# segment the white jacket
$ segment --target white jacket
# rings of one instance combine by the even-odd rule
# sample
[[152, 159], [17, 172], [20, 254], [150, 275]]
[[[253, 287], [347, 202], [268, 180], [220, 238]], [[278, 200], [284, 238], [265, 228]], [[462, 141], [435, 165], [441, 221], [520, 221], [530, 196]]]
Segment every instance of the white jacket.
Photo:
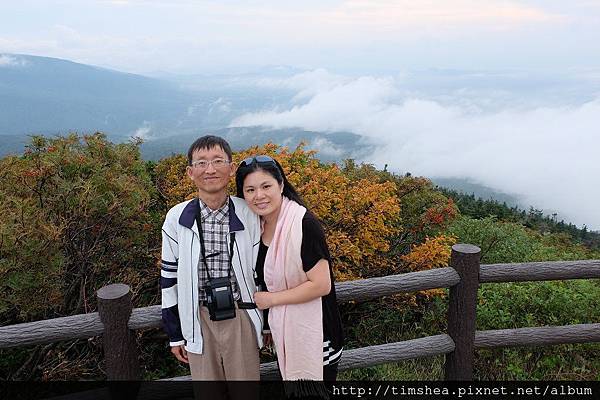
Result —
[[[178, 204], [168, 211], [162, 229], [162, 257], [160, 282], [162, 297], [162, 315], [163, 325], [169, 337], [171, 346], [185, 344], [186, 350], [194, 353], [203, 354], [203, 340], [198, 310], [199, 304], [198, 289], [199, 291], [198, 272], [200, 245], [196, 214], [199, 208], [199, 199], [195, 198]], [[259, 217], [250, 210], [244, 200], [234, 197], [229, 197], [229, 232], [235, 232], [235, 243], [232, 264], [243, 302], [253, 302], [253, 296], [256, 290], [254, 278], [261, 233]], [[247, 312], [255, 328], [258, 348], [262, 347], [262, 313], [257, 309], [238, 309], [237, 312]], [[228, 234], [228, 248], [230, 238]]]

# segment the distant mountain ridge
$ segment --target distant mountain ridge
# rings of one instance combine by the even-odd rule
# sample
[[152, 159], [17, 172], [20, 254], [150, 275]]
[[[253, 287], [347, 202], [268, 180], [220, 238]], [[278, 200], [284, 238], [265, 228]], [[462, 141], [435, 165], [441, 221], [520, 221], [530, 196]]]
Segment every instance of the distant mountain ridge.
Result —
[[465, 194], [472, 194], [476, 197], [486, 200], [491, 199], [501, 203], [505, 203], [510, 206], [526, 207], [520, 199], [515, 195], [501, 192], [479, 183], [476, 183], [468, 179], [462, 178], [448, 178], [432, 177], [431, 180], [438, 186], [452, 189]]
[[172, 154], [185, 154], [189, 146], [200, 134], [208, 133], [220, 136], [227, 140], [234, 151], [241, 150], [257, 145], [263, 145], [270, 142], [293, 149], [302, 142], [306, 145], [306, 149], [318, 151], [317, 157], [326, 162], [338, 161], [349, 158], [358, 159], [366, 157], [373, 152], [375, 146], [372, 142], [361, 136], [350, 132], [334, 132], [330, 133], [314, 132], [289, 128], [276, 130], [265, 127], [234, 127], [214, 130], [206, 132], [196, 132], [148, 141], [141, 145], [141, 152], [144, 159], [151, 160], [158, 160]]
[[0, 135], [25, 135], [35, 133], [54, 133], [72, 131], [104, 131], [114, 136], [122, 136], [131, 135], [153, 116], [157, 118], [157, 125], [166, 125], [185, 115], [192, 96], [178, 89], [174, 84], [138, 75], [120, 72], [59, 59], [16, 54], [0, 54], [0, 102]]
[[[290, 90], [230, 85], [231, 76], [172, 76], [168, 79], [147, 77], [54, 58], [15, 54], [0, 54], [0, 155], [9, 153], [22, 146], [24, 140], [19, 137], [35, 134], [66, 134], [70, 132], [89, 133], [99, 131], [106, 133], [112, 141], [122, 141], [134, 136], [139, 136], [147, 140], [155, 140], [184, 135], [191, 136], [201, 132], [218, 130], [228, 126], [234, 118], [245, 113], [271, 108], [294, 97]], [[274, 67], [267, 70], [272, 74], [290, 74], [293, 70]], [[259, 75], [251, 75], [254, 79]]]
[[[300, 129], [274, 129], [266, 127], [227, 127], [232, 119], [244, 113], [269, 108], [292, 96], [285, 90], [279, 90], [229, 86], [230, 76], [216, 77], [196, 75], [168, 81], [53, 58], [16, 54], [0, 54], [0, 156], [21, 153], [31, 134], [64, 135], [70, 132], [84, 133], [105, 132], [112, 142], [124, 142], [137, 135], [146, 141], [141, 148], [144, 159], [157, 160], [173, 153], [185, 153], [189, 144], [201, 134], [212, 133], [225, 137], [236, 150], [270, 142], [294, 147], [304, 141], [309, 149], [318, 149], [322, 160], [330, 161], [367, 155], [374, 147], [364, 137], [348, 132], [311, 132]], [[265, 70], [271, 75], [288, 75], [298, 71], [289, 67], [273, 66]], [[247, 75], [255, 79], [259, 77], [258, 72]]]
[[[136, 135], [144, 139], [141, 150], [144, 159], [157, 160], [174, 153], [184, 153], [191, 142], [201, 134], [212, 133], [225, 137], [236, 150], [272, 142], [293, 148], [301, 142], [306, 142], [306, 148], [318, 150], [318, 157], [324, 161], [337, 161], [349, 158], [369, 160], [377, 145], [363, 136], [350, 132], [315, 132], [297, 128], [275, 129], [268, 127], [228, 127], [236, 117], [249, 113], [289, 108], [302, 102], [295, 97], [298, 93], [273, 78], [287, 77], [304, 71], [293, 67], [275, 66], [237, 75], [174, 75], [164, 74], [156, 78], [121, 72], [60, 59], [19, 54], [0, 54], [0, 157], [10, 154], [20, 154], [29, 140], [28, 135], [38, 134], [53, 135], [74, 132], [82, 134], [100, 131], [106, 133], [112, 142], [124, 142]], [[462, 178], [445, 180], [433, 178], [435, 184], [487, 199], [491, 198], [512, 205], [528, 207], [515, 196], [495, 191]], [[443, 84], [451, 88], [464, 81], [466, 75], [460, 71], [441, 71], [435, 74], [412, 80], [413, 85], [440, 98], [439, 87]], [[264, 76], [270, 84], [259, 84]], [[512, 83], [510, 76], [504, 78]], [[480, 84], [485, 86], [485, 78]]]

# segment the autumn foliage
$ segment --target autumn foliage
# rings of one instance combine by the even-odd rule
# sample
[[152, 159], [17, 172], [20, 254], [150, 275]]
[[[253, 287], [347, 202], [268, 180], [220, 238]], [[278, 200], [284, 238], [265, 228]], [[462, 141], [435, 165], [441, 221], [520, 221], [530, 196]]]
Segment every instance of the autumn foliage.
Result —
[[[430, 181], [423, 178], [401, 177], [379, 170], [368, 164], [357, 165], [349, 159], [342, 166], [321, 163], [316, 156], [316, 152], [305, 150], [302, 145], [293, 150], [272, 144], [259, 147], [256, 146], [234, 154], [233, 159], [236, 163], [250, 156], [264, 154], [274, 157], [280, 162], [289, 180], [297, 189], [310, 209], [320, 218], [324, 225], [338, 280], [346, 280], [364, 277], [384, 275], [404, 270], [400, 256], [410, 250], [410, 245], [430, 234], [440, 231], [456, 216], [457, 211], [452, 201], [434, 191]], [[160, 161], [155, 168], [157, 189], [163, 196], [169, 207], [196, 195], [196, 189], [191, 180], [185, 176], [186, 156], [176, 155]], [[234, 193], [234, 183], [230, 182], [230, 193]], [[411, 213], [402, 212], [405, 206]]]
[[[196, 188], [185, 173], [187, 163], [184, 154], [168, 157], [153, 165], [141, 161], [137, 143], [111, 144], [102, 133], [81, 137], [76, 135], [54, 138], [35, 137], [23, 156], [9, 156], [0, 161], [3, 223], [0, 232], [0, 273], [4, 283], [0, 287], [3, 294], [0, 312], [26, 319], [87, 311], [93, 308], [93, 293], [102, 283], [121, 280], [135, 287], [155, 286], [156, 268], [153, 261], [157, 256], [161, 220], [169, 207], [196, 195]], [[234, 163], [252, 155], [267, 154], [277, 158], [282, 165], [290, 182], [296, 187], [309, 207], [323, 223], [333, 259], [336, 278], [340, 281], [438, 267], [452, 241], [437, 236], [457, 214], [455, 205], [433, 188], [429, 180], [407, 176], [398, 176], [366, 164], [358, 165], [349, 159], [340, 165], [320, 163], [314, 151], [306, 151], [302, 145], [293, 150], [271, 144], [234, 153]], [[36, 301], [24, 301], [33, 294]], [[233, 180], [229, 191], [235, 192]], [[146, 268], [153, 273], [143, 275]]]
[[[132, 287], [134, 307], [158, 304], [160, 293], [158, 286], [161, 224], [169, 207], [196, 195], [196, 188], [185, 172], [187, 163], [185, 155], [173, 155], [156, 163], [142, 161], [138, 143], [112, 144], [102, 133], [49, 138], [34, 136], [23, 154], [6, 156], [0, 162], [0, 326], [95, 311], [95, 290], [109, 283], [126, 283]], [[456, 205], [426, 178], [397, 174], [351, 160], [330, 164], [320, 162], [315, 152], [306, 150], [302, 145], [294, 149], [268, 144], [234, 153], [234, 163], [258, 153], [271, 155], [281, 163], [289, 179], [323, 224], [332, 256], [335, 278], [340, 281], [448, 267], [452, 245], [458, 241], [480, 245], [483, 259], [489, 262], [518, 262], [591, 258], [598, 255], [570, 242], [567, 235], [532, 232], [519, 224], [499, 221], [494, 217], [473, 219], [460, 214]], [[27, 348], [0, 350], [0, 380], [103, 379], [101, 340], [96, 338], [48, 344]], [[443, 302], [430, 300], [444, 294], [444, 290], [434, 289], [417, 293], [407, 293], [380, 298], [369, 302], [343, 304], [348, 343], [355, 346], [405, 339], [402, 329], [416, 327], [425, 310]], [[154, 379], [186, 373], [168, 353], [157, 331], [138, 331], [142, 363], [147, 368], [145, 378]], [[478, 316], [490, 319], [489, 329], [498, 329], [497, 321], [514, 323], [514, 314], [504, 313], [505, 292], [487, 291]], [[546, 294], [533, 296], [523, 289], [520, 297], [526, 302], [537, 296], [545, 308], [535, 316], [552, 315], [567, 302], [552, 303], [544, 299]], [[585, 323], [590, 307], [581, 307], [584, 312], [575, 323]], [[548, 298], [562, 298], [551, 291], [548, 283]], [[521, 313], [527, 326], [531, 314]], [[235, 192], [231, 181], [230, 194]]]
[[[301, 145], [293, 151], [273, 144], [268, 144], [261, 147], [254, 147], [234, 154], [234, 163], [252, 155], [265, 154], [275, 157], [281, 164], [290, 182], [296, 187], [308, 206], [321, 220], [325, 227], [328, 242], [335, 266], [335, 272], [337, 280], [345, 280], [384, 274], [398, 269], [398, 258], [393, 256], [392, 245], [402, 232], [399, 200], [397, 196], [397, 186], [394, 181], [381, 179], [376, 170], [369, 166], [342, 168], [335, 164], [323, 164], [317, 159], [314, 151], [305, 151]], [[190, 179], [181, 179], [185, 174], [186, 158], [179, 155], [162, 160], [156, 167], [157, 185], [159, 192], [164, 195], [169, 206], [194, 196], [196, 190]], [[234, 193], [233, 181], [229, 192]]]
[[[141, 161], [138, 143], [113, 144], [101, 133], [91, 135], [48, 138], [35, 136], [22, 155], [7, 156], [0, 161], [0, 319], [4, 325], [95, 311], [95, 291], [107, 283], [123, 282], [133, 287], [135, 307], [156, 304], [159, 300], [158, 284], [160, 248], [160, 226], [169, 207], [196, 195], [196, 188], [185, 172], [187, 161], [185, 155], [173, 155], [155, 163]], [[457, 214], [454, 204], [434, 189], [428, 179], [400, 176], [349, 160], [338, 165], [322, 163], [315, 152], [305, 150], [302, 145], [292, 150], [271, 144], [234, 153], [234, 163], [252, 155], [269, 154], [281, 163], [288, 178], [323, 224], [333, 260], [335, 278], [341, 281], [433, 268], [444, 265], [452, 240], [438, 235]], [[96, 353], [83, 345], [72, 348], [57, 346], [47, 354], [48, 368], [23, 376], [23, 367], [13, 378], [28, 379], [35, 375], [45, 379], [63, 379], [76, 377], [95, 367]], [[55, 368], [52, 352], [81, 361], [68, 368]], [[394, 308], [399, 301], [409, 306], [415, 304], [415, 295], [395, 298], [388, 306]], [[67, 356], [65, 351], [86, 351], [86, 356]], [[233, 179], [229, 191], [234, 194]]]
[[148, 268], [153, 262], [152, 248], [156, 234], [155, 217], [152, 213], [153, 186], [136, 143], [114, 145], [107, 141], [103, 134], [79, 137], [74, 135], [57, 138], [34, 137], [22, 156], [9, 156], [0, 160], [0, 213], [2, 217], [0, 229], [0, 315], [4, 321], [40, 319], [92, 311], [95, 307], [94, 291], [108, 282], [123, 281], [136, 288], [149, 276]]

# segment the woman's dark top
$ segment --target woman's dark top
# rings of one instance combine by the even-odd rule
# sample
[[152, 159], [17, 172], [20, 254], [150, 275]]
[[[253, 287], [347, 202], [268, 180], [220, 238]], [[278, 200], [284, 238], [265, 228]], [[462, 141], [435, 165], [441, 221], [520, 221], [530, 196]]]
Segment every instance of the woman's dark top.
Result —
[[[326, 295], [322, 297], [323, 337], [323, 364], [327, 365], [335, 363], [339, 361], [342, 352], [343, 344], [343, 334], [341, 320], [338, 309], [333, 275], [331, 257], [327, 245], [324, 232], [322, 227], [315, 215], [307, 211], [302, 221], [302, 229], [303, 231], [301, 249], [301, 257], [304, 271], [308, 272], [316, 265], [319, 260], [324, 259], [328, 261], [331, 284], [331, 291]], [[261, 286], [262, 290], [268, 289], [264, 281], [264, 264], [268, 247], [261, 240], [258, 255], [256, 268], [257, 280], [257, 284]], [[268, 310], [264, 310], [265, 329], [268, 329]]]

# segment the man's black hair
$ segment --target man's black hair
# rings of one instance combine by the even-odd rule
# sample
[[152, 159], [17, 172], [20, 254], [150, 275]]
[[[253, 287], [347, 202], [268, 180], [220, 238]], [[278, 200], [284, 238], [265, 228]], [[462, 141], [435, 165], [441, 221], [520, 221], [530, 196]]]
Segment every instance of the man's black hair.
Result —
[[232, 153], [231, 148], [228, 142], [224, 139], [218, 136], [210, 135], [206, 135], [197, 139], [190, 147], [187, 153], [187, 157], [188, 165], [191, 165], [193, 154], [195, 152], [198, 150], [202, 150], [204, 149], [209, 150], [215, 147], [219, 147], [225, 152], [227, 156], [229, 161], [232, 161]]

